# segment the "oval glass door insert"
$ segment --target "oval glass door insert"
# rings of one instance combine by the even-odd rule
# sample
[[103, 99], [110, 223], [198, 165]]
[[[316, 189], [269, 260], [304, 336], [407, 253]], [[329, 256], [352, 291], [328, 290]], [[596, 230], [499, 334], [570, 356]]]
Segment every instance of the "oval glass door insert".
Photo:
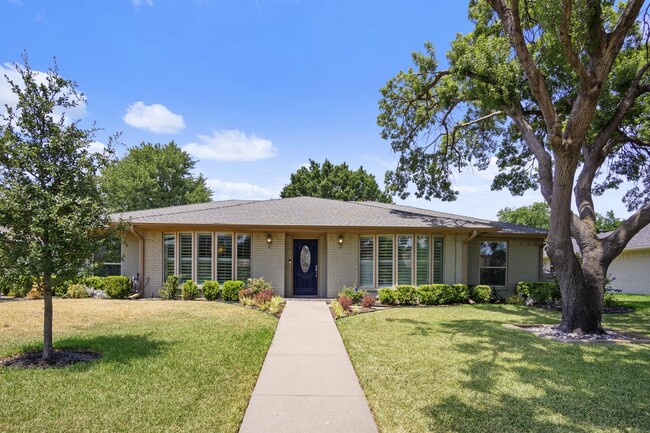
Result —
[[307, 273], [309, 271], [311, 263], [311, 253], [309, 247], [306, 245], [304, 245], [301, 250], [300, 255], [300, 266], [303, 273]]

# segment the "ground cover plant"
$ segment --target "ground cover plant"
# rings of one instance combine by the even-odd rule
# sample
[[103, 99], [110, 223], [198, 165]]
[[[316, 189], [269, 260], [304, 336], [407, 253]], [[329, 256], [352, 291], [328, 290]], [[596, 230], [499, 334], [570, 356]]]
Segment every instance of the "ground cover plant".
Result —
[[[527, 306], [484, 304], [451, 306], [443, 308], [398, 308], [372, 314], [358, 315], [339, 320], [337, 324], [381, 432], [478, 432], [482, 431], [517, 432], [650, 432], [650, 410], [646, 393], [650, 386], [650, 345], [614, 344], [573, 344], [546, 340], [520, 331], [503, 328], [504, 323], [559, 323], [561, 313]], [[650, 335], [650, 296], [617, 295], [619, 304], [636, 308], [634, 313], [604, 316], [604, 327]]]
[[[103, 357], [90, 363], [43, 370], [0, 367], [0, 432], [107, 432], [163, 431], [168, 432], [210, 431], [233, 432], [238, 430], [278, 320], [269, 315], [232, 305], [213, 302], [180, 302], [79, 299], [55, 300], [54, 338], [56, 348], [83, 348], [100, 352]], [[41, 343], [42, 303], [28, 301], [0, 301], [0, 358], [27, 350], [38, 350]]]

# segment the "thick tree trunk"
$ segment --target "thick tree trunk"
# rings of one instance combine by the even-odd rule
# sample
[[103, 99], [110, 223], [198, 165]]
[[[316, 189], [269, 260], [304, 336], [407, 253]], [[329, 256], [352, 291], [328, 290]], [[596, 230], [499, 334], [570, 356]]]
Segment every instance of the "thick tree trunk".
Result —
[[584, 334], [602, 334], [604, 331], [601, 324], [606, 270], [602, 264], [590, 258], [584, 258], [580, 272], [569, 272], [562, 270], [566, 275], [558, 274], [562, 293], [562, 318], [559, 329], [565, 332]]
[[42, 359], [49, 361], [53, 359], [53, 333], [52, 328], [53, 318], [52, 291], [50, 277], [48, 276], [43, 278], [44, 292], [44, 341]]

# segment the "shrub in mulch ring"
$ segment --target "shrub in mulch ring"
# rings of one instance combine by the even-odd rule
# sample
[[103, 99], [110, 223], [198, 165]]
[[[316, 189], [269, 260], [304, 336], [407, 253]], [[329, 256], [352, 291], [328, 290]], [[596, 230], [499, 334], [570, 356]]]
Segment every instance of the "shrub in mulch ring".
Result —
[[5, 359], [0, 361], [0, 366], [11, 368], [43, 368], [64, 367], [72, 364], [89, 362], [101, 358], [101, 354], [97, 352], [88, 350], [55, 350], [53, 354], [53, 359], [47, 361], [42, 358], [42, 352], [38, 351], [22, 353]]

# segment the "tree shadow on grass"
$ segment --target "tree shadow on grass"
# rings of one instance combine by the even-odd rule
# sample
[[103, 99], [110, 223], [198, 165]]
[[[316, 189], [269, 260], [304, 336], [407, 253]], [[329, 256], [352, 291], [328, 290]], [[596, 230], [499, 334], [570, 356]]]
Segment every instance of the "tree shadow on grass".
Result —
[[[650, 431], [650, 410], [645, 393], [650, 386], [650, 346], [598, 344], [570, 344], [543, 340], [536, 336], [503, 327], [500, 322], [473, 320], [459, 320], [445, 323], [436, 331], [442, 334], [464, 335], [463, 342], [455, 344], [454, 350], [463, 353], [467, 361], [456, 367], [465, 379], [458, 382], [458, 386], [466, 391], [451, 395], [437, 403], [428, 405], [423, 409], [430, 422], [430, 429], [460, 432], [487, 431], [514, 432], [524, 431], [543, 432], [559, 431], [584, 432], [597, 430], [614, 431]], [[460, 397], [476, 394], [475, 402]]]
[[[138, 361], [144, 358], [154, 357], [162, 354], [171, 342], [152, 339], [150, 335], [116, 334], [109, 334], [107, 335], [99, 335], [86, 337], [82, 336], [69, 337], [61, 339], [55, 341], [54, 346], [56, 350], [87, 350], [99, 352], [102, 356], [92, 363], [113, 363], [123, 365]], [[42, 344], [40, 345], [29, 345], [22, 348], [21, 352], [42, 351]], [[89, 365], [85, 363], [75, 364], [78, 368]]]

